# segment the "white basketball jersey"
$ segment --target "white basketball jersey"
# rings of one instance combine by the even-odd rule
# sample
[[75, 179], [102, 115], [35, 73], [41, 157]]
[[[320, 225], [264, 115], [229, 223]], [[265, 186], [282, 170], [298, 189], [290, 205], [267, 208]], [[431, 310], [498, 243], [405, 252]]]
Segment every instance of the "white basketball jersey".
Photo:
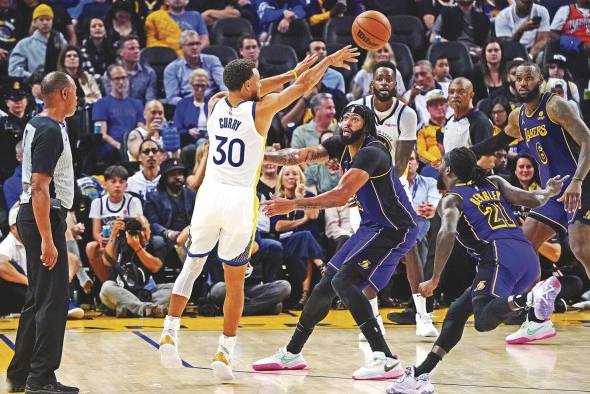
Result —
[[[369, 95], [349, 103], [348, 105], [359, 104], [366, 106], [374, 112], [376, 117], [376, 123], [377, 135], [383, 141], [390, 151], [393, 160], [395, 161], [395, 151], [398, 140], [416, 140], [416, 116], [414, 110], [400, 101], [396, 99], [392, 108], [384, 113], [381, 119], [373, 107], [373, 95]], [[412, 124], [399, 125], [405, 121]], [[401, 115], [409, 115], [404, 118]]]
[[231, 186], [252, 187], [256, 185], [260, 170], [260, 166], [263, 158], [265, 138], [258, 133], [255, 126], [255, 101], [243, 101], [236, 107], [231, 107], [228, 100], [224, 98], [217, 101], [207, 122], [207, 127], [210, 143], [204, 183], [220, 183]]

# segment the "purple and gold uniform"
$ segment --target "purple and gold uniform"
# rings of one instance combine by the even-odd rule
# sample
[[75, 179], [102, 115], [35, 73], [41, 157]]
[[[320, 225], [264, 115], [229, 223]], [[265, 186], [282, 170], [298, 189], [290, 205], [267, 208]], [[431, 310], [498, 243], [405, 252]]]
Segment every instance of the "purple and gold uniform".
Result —
[[396, 174], [389, 151], [382, 142], [371, 136], [366, 137], [363, 146], [352, 159], [347, 148], [338, 135], [322, 142], [331, 157], [337, 159], [344, 170], [356, 168], [366, 171], [371, 178], [356, 192], [355, 198], [359, 208], [361, 219], [360, 227], [332, 258], [328, 265], [337, 271], [345, 264], [354, 264], [363, 277], [367, 279], [367, 284], [379, 291], [388, 283], [401, 257], [405, 255], [415, 243], [418, 233], [416, 222], [416, 214]]
[[479, 183], [459, 183], [454, 186], [449, 193], [458, 196], [462, 202], [462, 212], [457, 229], [457, 239], [474, 258], [478, 260], [477, 272], [472, 287], [473, 296], [490, 295], [497, 297], [503, 297], [524, 292], [536, 281], [540, 273], [540, 266], [537, 254], [519, 226], [509, 203], [502, 195], [499, 189], [489, 179], [485, 179]]
[[545, 205], [530, 212], [528, 215], [550, 226], [557, 232], [567, 232], [567, 226], [577, 219], [590, 225], [590, 177], [586, 178], [582, 184], [581, 207], [574, 213], [567, 213], [564, 208], [563, 203], [557, 201], [572, 179], [577, 167], [577, 162], [579, 155], [579, 146], [561, 126], [552, 120], [546, 110], [547, 104], [554, 95], [550, 93], [544, 93], [536, 110], [528, 115], [526, 111], [526, 106], [521, 107], [519, 117], [519, 128], [521, 136], [537, 163], [542, 187], [545, 187], [547, 180], [552, 177], [570, 175], [570, 179], [565, 183], [561, 193], [548, 201]]

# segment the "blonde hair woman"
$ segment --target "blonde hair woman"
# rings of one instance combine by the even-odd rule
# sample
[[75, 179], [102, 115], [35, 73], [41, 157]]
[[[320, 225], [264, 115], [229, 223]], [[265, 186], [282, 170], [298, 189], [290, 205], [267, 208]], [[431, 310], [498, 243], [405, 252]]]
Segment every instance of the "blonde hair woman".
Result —
[[[370, 82], [372, 81], [373, 77], [374, 68], [377, 63], [383, 61], [388, 61], [395, 64], [395, 55], [391, 46], [388, 42], [386, 45], [375, 51], [368, 51], [366, 59], [361, 68], [355, 76], [353, 82], [352, 93], [355, 99], [371, 94], [370, 89]], [[400, 97], [405, 91], [405, 85], [401, 74], [399, 70], [396, 70], [397, 94]]]
[[[296, 266], [290, 267], [294, 274], [289, 276], [294, 279], [303, 277], [299, 263], [303, 265], [305, 272], [305, 276], [301, 284], [302, 292], [301, 298], [293, 309], [301, 310], [307, 301], [311, 291], [312, 270], [314, 265], [323, 270], [324, 251], [319, 243], [320, 223], [320, 211], [316, 208], [306, 210], [297, 210], [285, 215], [279, 215], [271, 217], [271, 230], [278, 234], [283, 247], [285, 259], [294, 261]], [[276, 195], [289, 199], [305, 197], [305, 176], [299, 166], [284, 166], [279, 173], [276, 189]], [[298, 287], [299, 283], [291, 283], [293, 290]]]

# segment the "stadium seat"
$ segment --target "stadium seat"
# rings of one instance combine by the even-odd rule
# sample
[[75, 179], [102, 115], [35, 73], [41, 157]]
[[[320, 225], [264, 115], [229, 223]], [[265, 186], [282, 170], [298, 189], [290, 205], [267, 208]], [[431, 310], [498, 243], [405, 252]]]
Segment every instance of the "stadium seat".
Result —
[[415, 53], [419, 58], [424, 54], [425, 46], [425, 34], [422, 22], [416, 16], [400, 15], [397, 15], [388, 17], [392, 27], [392, 34], [389, 42], [400, 42], [408, 46], [414, 55]]
[[406, 44], [399, 42], [392, 42], [390, 43], [394, 53], [397, 67], [402, 75], [405, 84], [408, 88], [410, 80], [413, 76], [413, 72], [414, 62], [411, 50]]
[[515, 58], [519, 57], [525, 60], [529, 59], [528, 53], [526, 49], [523, 45], [518, 42], [512, 41], [501, 41], [502, 54], [502, 58], [503, 62], [508, 62]]
[[155, 70], [157, 78], [157, 98], [165, 98], [163, 73], [166, 66], [170, 63], [178, 58], [177, 54], [173, 49], [166, 47], [150, 47], [142, 49], [140, 56], [140, 62], [148, 64]]
[[450, 67], [450, 74], [454, 77], [469, 77], [473, 68], [473, 64], [467, 48], [462, 43], [449, 41], [447, 42], [443, 42], [431, 45], [427, 51], [426, 57], [432, 64], [439, 57], [443, 55], [448, 58]]
[[324, 39], [327, 44], [335, 44], [348, 45], [352, 43], [352, 34], [351, 30], [354, 19], [354, 17], [349, 16], [340, 17], [334, 18], [329, 19], [325, 27], [324, 34]]
[[369, 9], [378, 11], [386, 15], [393, 15], [398, 9], [398, 5], [395, 4], [397, 0], [373, 0], [369, 2], [367, 9]]
[[275, 76], [293, 69], [297, 64], [298, 60], [294, 49], [287, 45], [275, 44], [277, 45], [268, 45], [262, 47], [259, 59], [259, 70], [262, 76], [265, 77]]
[[211, 44], [218, 45], [222, 45], [231, 47], [237, 51], [239, 48], [239, 40], [242, 35], [254, 34], [253, 28], [251, 24], [247, 19], [241, 18], [227, 18], [217, 21], [213, 26], [211, 32]]
[[237, 52], [231, 47], [223, 45], [212, 45], [205, 47], [202, 51], [203, 54], [208, 54], [217, 56], [220, 60], [223, 66], [225, 66], [231, 61], [238, 58]]
[[[349, 90], [351, 82], [358, 71], [358, 63], [350, 63], [350, 71], [343, 68], [334, 68], [338, 71], [343, 75], [345, 82], [345, 86], [347, 90]], [[344, 44], [336, 43], [327, 43], [327, 51], [328, 55], [333, 53], [344, 47]]]
[[308, 48], [308, 44], [312, 37], [309, 26], [305, 20], [300, 19], [291, 22], [289, 29], [284, 33], [282, 33], [277, 30], [279, 24], [275, 23], [271, 24], [269, 31], [271, 36], [270, 41], [270, 45], [284, 45], [292, 47], [299, 59], [303, 59]]

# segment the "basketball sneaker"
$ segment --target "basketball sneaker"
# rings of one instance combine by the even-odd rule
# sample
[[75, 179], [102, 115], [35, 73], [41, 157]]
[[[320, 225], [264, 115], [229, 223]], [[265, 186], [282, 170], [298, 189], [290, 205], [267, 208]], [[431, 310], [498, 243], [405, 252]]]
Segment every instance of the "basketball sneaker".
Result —
[[376, 351], [372, 353], [372, 358], [368, 361], [366, 365], [356, 370], [353, 374], [353, 379], [358, 380], [379, 380], [396, 378], [402, 375], [403, 371], [400, 365], [400, 361], [395, 358], [386, 357], [383, 352]]
[[180, 327], [180, 319], [167, 316], [164, 322], [164, 328], [161, 335], [159, 343], [159, 349], [161, 365], [166, 368], [180, 368], [182, 365], [182, 361], [179, 355], [178, 346], [178, 331]]
[[416, 323], [416, 335], [423, 337], [436, 337], [439, 335], [438, 331], [434, 325], [433, 326], [432, 314], [430, 313], [423, 315], [416, 313], [415, 317]]
[[518, 331], [505, 337], [508, 344], [522, 344], [540, 340], [550, 338], [556, 336], [556, 331], [550, 319], [541, 323], [530, 321], [525, 321], [521, 326]]
[[414, 376], [414, 367], [408, 367], [405, 371], [404, 375], [399, 378], [394, 380], [393, 383], [385, 390], [389, 394], [431, 394], [435, 393], [433, 385], [429, 382], [429, 374], [423, 374], [417, 377]]
[[531, 303], [534, 308], [535, 316], [540, 320], [546, 320], [550, 318], [550, 316], [554, 309], [555, 300], [557, 297], [561, 289], [561, 285], [559, 281], [555, 276], [551, 276], [551, 277], [542, 282], [537, 283], [533, 288], [530, 293], [532, 297]]
[[[386, 333], [382, 317], [380, 314], [375, 317], [377, 321], [383, 336], [385, 337]], [[366, 342], [366, 339], [364, 335], [361, 330], [358, 336], [359, 343], [360, 342]]]
[[305, 369], [307, 365], [301, 353], [297, 354], [294, 354], [287, 351], [286, 347], [282, 347], [272, 356], [256, 361], [252, 364], [252, 368], [257, 371], [284, 370], [296, 370]]
[[231, 361], [233, 357], [233, 351], [237, 339], [235, 336], [231, 337], [226, 337], [225, 335], [221, 334], [219, 338], [219, 343], [218, 348], [211, 365], [215, 376], [223, 380], [234, 380], [234, 375], [232, 370]]
[[85, 313], [83, 309], [79, 307], [77, 303], [71, 298], [70, 298], [68, 302], [68, 309], [67, 318], [71, 320], [76, 320], [83, 319]]

